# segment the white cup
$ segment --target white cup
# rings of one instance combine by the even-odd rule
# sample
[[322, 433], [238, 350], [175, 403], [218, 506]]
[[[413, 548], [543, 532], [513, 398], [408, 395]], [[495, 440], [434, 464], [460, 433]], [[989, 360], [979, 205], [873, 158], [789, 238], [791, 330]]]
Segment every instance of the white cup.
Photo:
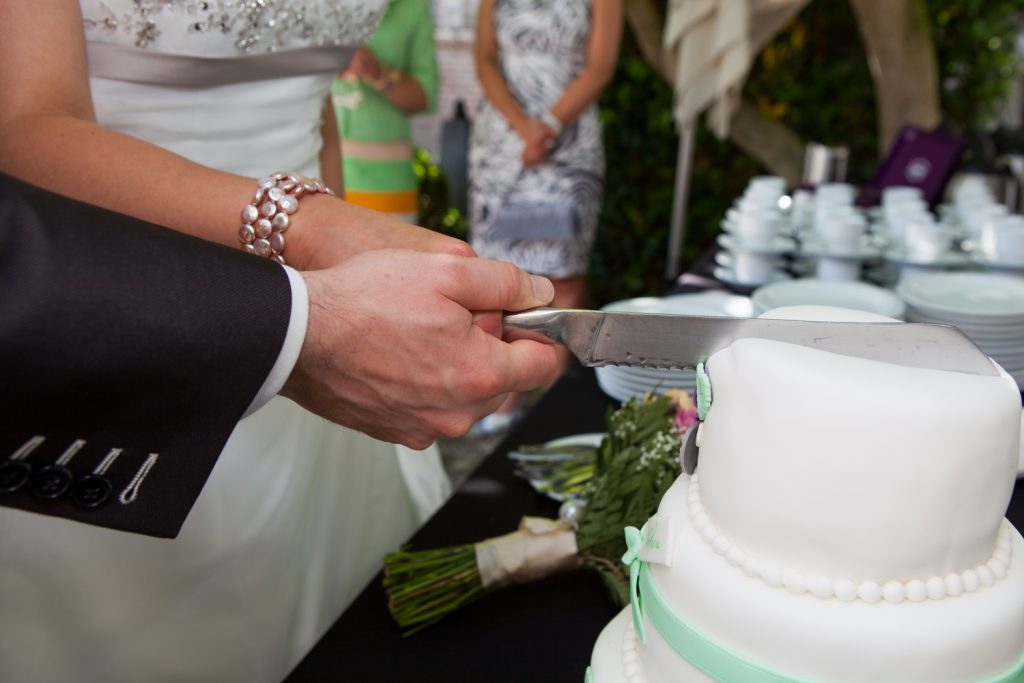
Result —
[[924, 198], [923, 192], [921, 188], [910, 186], [891, 186], [885, 187], [882, 191], [882, 206], [884, 207], [896, 204], [910, 200], [923, 202]]
[[772, 254], [757, 253], [740, 250], [734, 250], [732, 254], [733, 272], [738, 282], [755, 284], [768, 281], [774, 273], [777, 263], [777, 257]]
[[837, 259], [822, 257], [817, 260], [816, 269], [816, 277], [823, 280], [840, 281], [854, 281], [859, 280], [861, 267], [861, 260]]
[[952, 242], [953, 232], [948, 226], [929, 220], [927, 221], [913, 221], [906, 224], [904, 230], [904, 242], [907, 253], [911, 258], [921, 261], [934, 261], [948, 250]]
[[751, 178], [748, 182], [748, 188], [755, 188], [766, 187], [777, 191], [780, 193], [785, 191], [786, 183], [785, 179], [780, 176], [772, 175], [759, 175]]
[[778, 213], [778, 200], [780, 195], [772, 193], [772, 194], [755, 193], [751, 195], [744, 195], [736, 204], [737, 211], [741, 213], [772, 211]]
[[929, 214], [928, 205], [921, 199], [909, 197], [895, 199], [884, 205], [882, 211], [883, 217], [887, 223], [891, 223], [908, 214]]
[[800, 228], [810, 227], [812, 225], [814, 212], [814, 201], [813, 194], [805, 189], [798, 189], [793, 193], [790, 211], [791, 219], [794, 225]]
[[973, 175], [969, 175], [962, 178], [952, 191], [954, 205], [980, 199], [990, 202], [994, 202], [994, 197], [991, 189], [982, 177]]
[[838, 222], [862, 222], [866, 225], [862, 216], [853, 206], [848, 204], [816, 201], [813, 214], [813, 223], [815, 232], [821, 235], [823, 226]]
[[851, 205], [856, 197], [856, 187], [847, 183], [827, 183], [818, 186], [815, 191], [816, 199], [818, 200], [835, 201]]
[[934, 222], [934, 218], [924, 205], [912, 204], [901, 204], [885, 208], [885, 224], [886, 236], [889, 242], [895, 245], [902, 245], [905, 241], [905, 235], [907, 226], [912, 223], [925, 223]]
[[770, 197], [776, 202], [785, 193], [786, 187], [786, 183], [783, 178], [776, 176], [766, 176], [756, 176], [749, 181], [744, 193], [744, 197], [753, 197], [757, 196]]
[[1008, 208], [1004, 205], [997, 203], [978, 202], [964, 205], [961, 212], [961, 222], [966, 228], [969, 236], [984, 242], [983, 234], [996, 220], [1009, 214]]
[[848, 253], [854, 251], [861, 246], [866, 229], [866, 221], [860, 215], [840, 214], [815, 226], [827, 251], [841, 253]]
[[983, 254], [994, 261], [1015, 264], [1024, 263], [1024, 215], [1005, 215], [994, 218], [986, 223], [982, 230], [980, 238], [980, 247]]
[[778, 236], [781, 223], [781, 215], [776, 211], [763, 209], [758, 211], [751, 210], [739, 213], [732, 231], [734, 236], [742, 243], [752, 246], [761, 247], [770, 246], [774, 239]]

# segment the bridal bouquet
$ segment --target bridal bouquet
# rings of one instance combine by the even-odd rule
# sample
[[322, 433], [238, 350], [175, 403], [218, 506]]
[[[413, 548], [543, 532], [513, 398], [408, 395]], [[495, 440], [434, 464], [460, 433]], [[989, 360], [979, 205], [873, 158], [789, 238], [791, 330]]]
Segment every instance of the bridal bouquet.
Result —
[[554, 479], [570, 482], [561, 493], [568, 497], [557, 520], [524, 517], [517, 531], [481, 542], [431, 550], [401, 549], [385, 557], [384, 586], [389, 598], [389, 610], [405, 635], [411, 635], [490, 591], [514, 583], [524, 583], [578, 567], [598, 571], [617, 605], [628, 604], [628, 577], [619, 564], [626, 547], [622, 530], [627, 526], [640, 527], [655, 511], [665, 492], [680, 473], [680, 449], [685, 431], [697, 422], [697, 409], [688, 393], [673, 391], [631, 399], [607, 416], [608, 431], [590, 462], [575, 455], [567, 459], [564, 473], [553, 472]]

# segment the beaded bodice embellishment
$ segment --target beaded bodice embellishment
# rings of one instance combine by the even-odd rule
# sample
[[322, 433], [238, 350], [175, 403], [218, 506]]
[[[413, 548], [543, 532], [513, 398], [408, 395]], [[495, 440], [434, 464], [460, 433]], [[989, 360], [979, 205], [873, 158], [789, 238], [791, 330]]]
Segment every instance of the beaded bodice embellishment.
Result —
[[216, 51], [223, 56], [262, 53], [306, 47], [356, 46], [368, 41], [384, 14], [386, 3], [380, 0], [82, 0], [83, 25], [88, 39], [160, 51], [167, 48], [168, 39], [178, 48], [189, 43], [183, 36], [202, 37], [205, 49], [211, 34], [222, 36], [228, 44]]

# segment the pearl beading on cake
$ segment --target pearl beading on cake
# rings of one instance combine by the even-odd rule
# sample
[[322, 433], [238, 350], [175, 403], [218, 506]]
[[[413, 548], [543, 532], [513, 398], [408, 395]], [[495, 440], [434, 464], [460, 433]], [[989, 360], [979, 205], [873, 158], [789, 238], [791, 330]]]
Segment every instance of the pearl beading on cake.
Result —
[[632, 623], [631, 622], [626, 625], [623, 633], [622, 650], [622, 669], [627, 683], [647, 683], [647, 679], [643, 672], [641, 662], [639, 656], [639, 639]]
[[691, 476], [688, 493], [688, 514], [695, 530], [706, 543], [729, 563], [774, 588], [784, 588], [796, 595], [808, 593], [820, 599], [836, 598], [845, 602], [861, 600], [867, 603], [876, 603], [882, 600], [891, 603], [899, 603], [905, 600], [916, 602], [954, 597], [990, 586], [1005, 577], [1011, 561], [1011, 533], [1009, 524], [1004, 519], [1000, 527], [994, 552], [987, 562], [976, 567], [942, 577], [935, 576], [925, 580], [915, 579], [904, 582], [893, 580], [881, 584], [871, 581], [857, 584], [847, 579], [833, 579], [822, 576], [807, 576], [797, 571], [754, 557], [728, 540], [720, 531], [708, 515], [702, 503], [698, 475]]

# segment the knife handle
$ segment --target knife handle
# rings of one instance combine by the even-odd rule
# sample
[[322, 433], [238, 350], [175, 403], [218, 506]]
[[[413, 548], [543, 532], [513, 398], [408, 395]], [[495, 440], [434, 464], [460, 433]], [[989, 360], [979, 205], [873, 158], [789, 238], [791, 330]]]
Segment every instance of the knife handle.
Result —
[[505, 315], [503, 319], [503, 338], [509, 341], [520, 339], [528, 339], [547, 343], [554, 342], [564, 345], [582, 362], [586, 364], [589, 359], [591, 346], [595, 331], [599, 326], [603, 314], [598, 311], [571, 309], [539, 308], [527, 311]]

